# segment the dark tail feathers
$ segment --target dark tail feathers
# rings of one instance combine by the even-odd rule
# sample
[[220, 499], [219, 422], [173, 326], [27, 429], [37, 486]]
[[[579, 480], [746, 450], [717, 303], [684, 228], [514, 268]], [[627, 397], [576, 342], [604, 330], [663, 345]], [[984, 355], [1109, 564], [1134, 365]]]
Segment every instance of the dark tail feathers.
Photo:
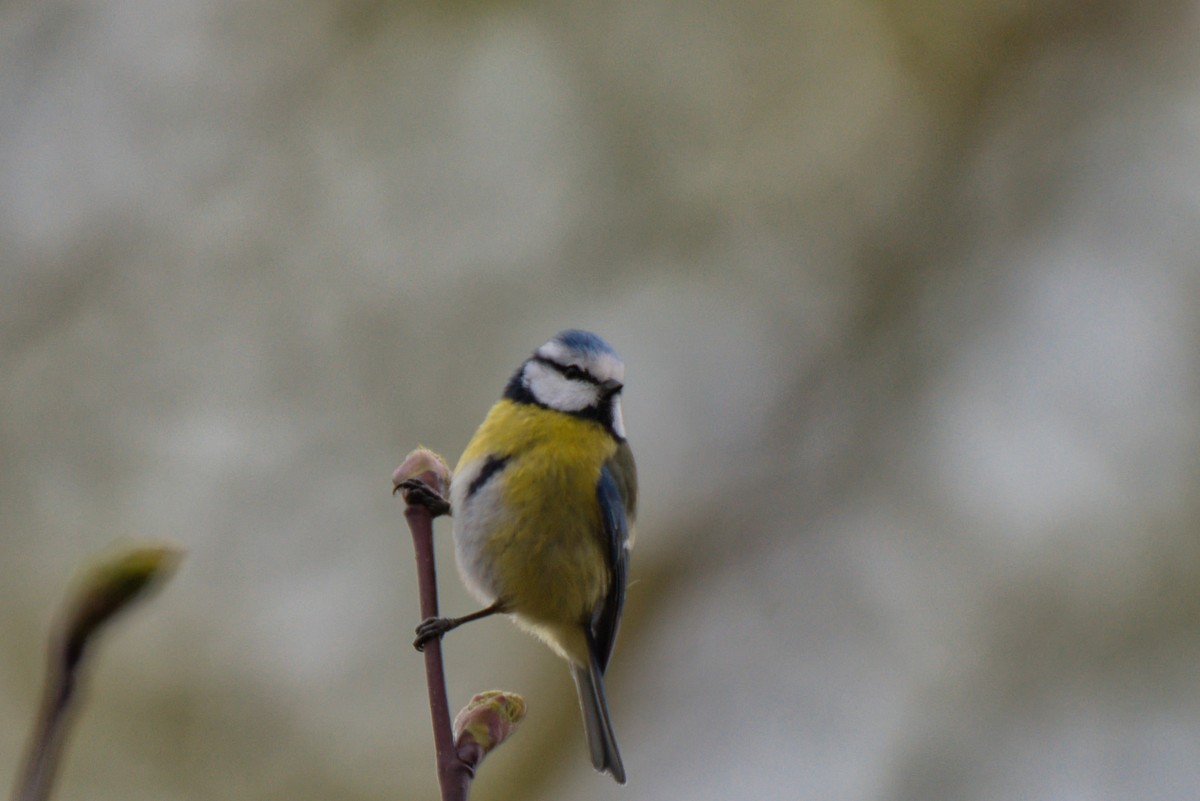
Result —
[[589, 666], [571, 665], [577, 690], [593, 765], [598, 771], [610, 773], [618, 783], [623, 784], [627, 780], [610, 719], [603, 681], [603, 675], [594, 656], [590, 655]]

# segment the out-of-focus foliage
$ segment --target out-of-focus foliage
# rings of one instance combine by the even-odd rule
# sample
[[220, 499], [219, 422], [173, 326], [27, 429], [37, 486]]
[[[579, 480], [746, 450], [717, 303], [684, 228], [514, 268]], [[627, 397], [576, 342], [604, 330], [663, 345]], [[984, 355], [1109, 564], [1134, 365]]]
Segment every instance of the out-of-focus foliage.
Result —
[[[408, 647], [418, 612], [407, 537], [388, 475], [419, 441], [453, 458], [524, 355], [564, 326], [596, 329], [627, 361], [626, 418], [643, 482], [638, 552], [608, 689], [632, 790], [641, 799], [1192, 799], [1200, 782], [1200, 514], [1193, 489], [1200, 477], [1200, 272], [1200, 57], [1194, 4], [1113, 2], [515, 3], [14, 2], [0, 6], [0, 752], [13, 767], [36, 699], [44, 630], [72, 565], [118, 532], [170, 532], [189, 549], [188, 571], [105, 652], [64, 768], [59, 799], [424, 798], [436, 793], [420, 659]], [[454, 706], [492, 686], [522, 693], [529, 706], [520, 734], [491, 756], [473, 787], [476, 799], [615, 799], [622, 791], [590, 770], [569, 678], [557, 660], [502, 620], [456, 631], [445, 647]], [[474, 608], [455, 582], [442, 528], [443, 607], [453, 614]]]

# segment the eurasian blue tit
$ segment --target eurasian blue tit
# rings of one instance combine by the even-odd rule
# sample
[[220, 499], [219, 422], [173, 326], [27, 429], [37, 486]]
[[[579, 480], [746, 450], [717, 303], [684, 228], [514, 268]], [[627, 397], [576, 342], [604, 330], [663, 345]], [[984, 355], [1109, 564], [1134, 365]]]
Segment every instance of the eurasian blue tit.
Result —
[[603, 677], [611, 655], [623, 609], [637, 496], [636, 467], [625, 433], [621, 407], [624, 365], [612, 348], [594, 333], [568, 329], [541, 346], [519, 367], [462, 454], [451, 481], [450, 496], [457, 563], [465, 585], [486, 608], [461, 618], [428, 620], [418, 630], [420, 643], [467, 621], [498, 613], [507, 614], [569, 661], [577, 690], [593, 765], [623, 784], [626, 776], [609, 716]]

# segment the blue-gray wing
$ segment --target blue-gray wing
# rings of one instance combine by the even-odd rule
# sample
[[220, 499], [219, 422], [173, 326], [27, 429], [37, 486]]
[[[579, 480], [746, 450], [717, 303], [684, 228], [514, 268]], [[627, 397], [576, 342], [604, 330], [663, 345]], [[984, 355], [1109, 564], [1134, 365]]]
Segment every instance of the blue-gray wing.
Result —
[[634, 494], [630, 492], [631, 487], [636, 487], [636, 477], [630, 474], [633, 459], [630, 455], [627, 460], [620, 458], [606, 463], [602, 469], [596, 492], [603, 526], [603, 541], [609, 563], [611, 580], [605, 597], [594, 613], [590, 629], [589, 646], [592, 650], [601, 671], [605, 670], [612, 653], [623, 610], [628, 573], [630, 547], [630, 518], [633, 512]]

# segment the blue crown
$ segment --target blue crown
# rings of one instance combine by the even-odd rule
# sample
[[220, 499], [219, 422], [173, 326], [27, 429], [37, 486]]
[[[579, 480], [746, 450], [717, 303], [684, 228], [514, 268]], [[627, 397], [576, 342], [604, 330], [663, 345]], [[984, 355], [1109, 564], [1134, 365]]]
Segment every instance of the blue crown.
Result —
[[598, 336], [590, 332], [577, 329], [568, 329], [557, 334], [553, 339], [571, 350], [585, 354], [599, 354], [604, 353], [616, 355], [615, 351], [608, 343]]

